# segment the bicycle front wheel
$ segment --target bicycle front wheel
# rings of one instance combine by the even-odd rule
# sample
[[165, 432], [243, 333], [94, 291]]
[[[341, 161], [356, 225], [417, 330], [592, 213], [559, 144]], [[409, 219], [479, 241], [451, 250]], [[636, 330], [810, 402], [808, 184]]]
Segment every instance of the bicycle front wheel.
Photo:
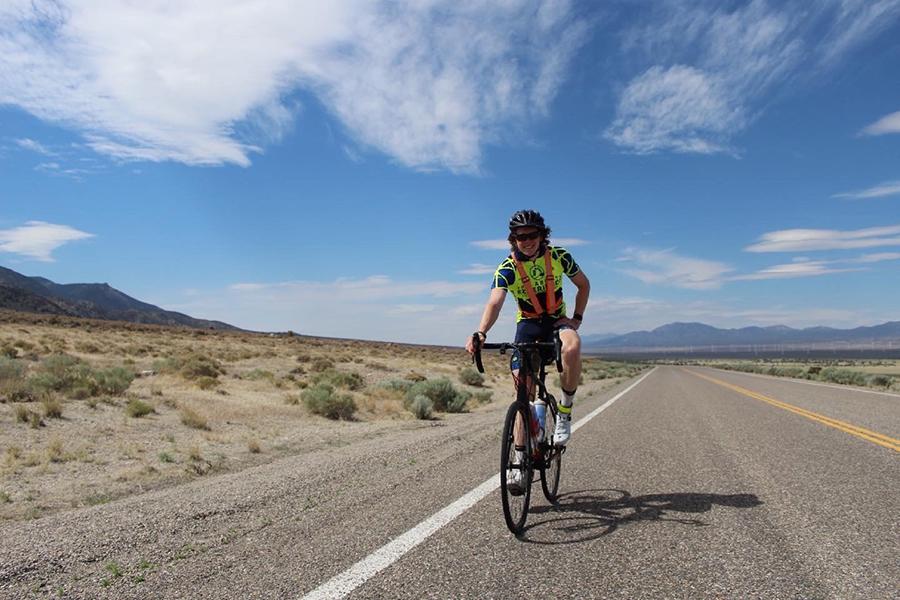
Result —
[[[502, 504], [505, 521], [510, 531], [517, 535], [523, 531], [528, 512], [533, 471], [531, 437], [528, 433], [527, 405], [514, 401], [508, 410], [504, 424], [501, 448], [501, 461], [500, 480]], [[517, 429], [519, 433], [520, 450], [516, 450]]]
[[558, 492], [561, 470], [561, 462], [562, 448], [553, 444], [553, 435], [556, 424], [556, 413], [552, 410], [547, 410], [545, 422], [545, 438], [546, 442], [542, 444], [543, 456], [541, 463], [541, 483], [543, 492], [547, 500], [552, 504], [556, 503]]

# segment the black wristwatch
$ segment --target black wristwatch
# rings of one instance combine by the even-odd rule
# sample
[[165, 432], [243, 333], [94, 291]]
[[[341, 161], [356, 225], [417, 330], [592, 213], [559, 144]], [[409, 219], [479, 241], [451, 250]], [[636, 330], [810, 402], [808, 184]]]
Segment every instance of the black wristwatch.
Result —
[[576, 313], [573, 313], [572, 319], [581, 322], [583, 319], [583, 315], [579, 313], [575, 312]]

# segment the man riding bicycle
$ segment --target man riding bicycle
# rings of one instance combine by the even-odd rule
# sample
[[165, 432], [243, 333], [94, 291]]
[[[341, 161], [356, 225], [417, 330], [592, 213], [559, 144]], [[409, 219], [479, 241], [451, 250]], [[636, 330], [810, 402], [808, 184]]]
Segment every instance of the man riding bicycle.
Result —
[[[494, 275], [491, 291], [476, 336], [484, 343], [487, 333], [497, 320], [508, 291], [516, 298], [518, 309], [515, 342], [552, 341], [554, 330], [558, 330], [562, 346], [562, 359], [563, 369], [560, 379], [563, 394], [554, 433], [554, 442], [558, 445], [565, 445], [571, 437], [571, 416], [574, 399], [581, 373], [580, 338], [577, 333], [588, 301], [591, 284], [567, 250], [549, 245], [550, 231], [539, 212], [531, 210], [521, 210], [513, 214], [509, 222], [510, 256], [500, 263]], [[571, 318], [567, 318], [562, 286], [564, 273], [577, 288], [574, 311]], [[517, 386], [520, 361], [518, 355], [513, 355], [511, 366]], [[470, 354], [475, 352], [475, 335], [466, 341], [466, 349]], [[529, 393], [533, 393], [534, 382], [528, 380]]]

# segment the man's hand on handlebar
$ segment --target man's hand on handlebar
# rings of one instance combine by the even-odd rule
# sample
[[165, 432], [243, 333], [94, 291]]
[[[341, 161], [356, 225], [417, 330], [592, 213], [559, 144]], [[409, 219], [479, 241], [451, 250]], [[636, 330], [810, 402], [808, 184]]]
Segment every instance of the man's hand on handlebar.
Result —
[[474, 354], [476, 350], [476, 343], [483, 344], [486, 338], [486, 335], [480, 332], [474, 332], [467, 340], [465, 346], [466, 349], [469, 354]]

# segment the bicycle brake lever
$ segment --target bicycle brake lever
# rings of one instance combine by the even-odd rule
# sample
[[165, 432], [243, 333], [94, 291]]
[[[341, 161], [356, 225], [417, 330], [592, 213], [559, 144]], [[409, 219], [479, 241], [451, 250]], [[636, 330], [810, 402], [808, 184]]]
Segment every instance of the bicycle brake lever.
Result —
[[476, 367], [479, 373], [484, 373], [484, 369], [481, 357], [481, 347], [482, 341], [478, 333], [474, 333], [473, 338], [475, 348], [475, 352], [472, 354], [472, 360]]

